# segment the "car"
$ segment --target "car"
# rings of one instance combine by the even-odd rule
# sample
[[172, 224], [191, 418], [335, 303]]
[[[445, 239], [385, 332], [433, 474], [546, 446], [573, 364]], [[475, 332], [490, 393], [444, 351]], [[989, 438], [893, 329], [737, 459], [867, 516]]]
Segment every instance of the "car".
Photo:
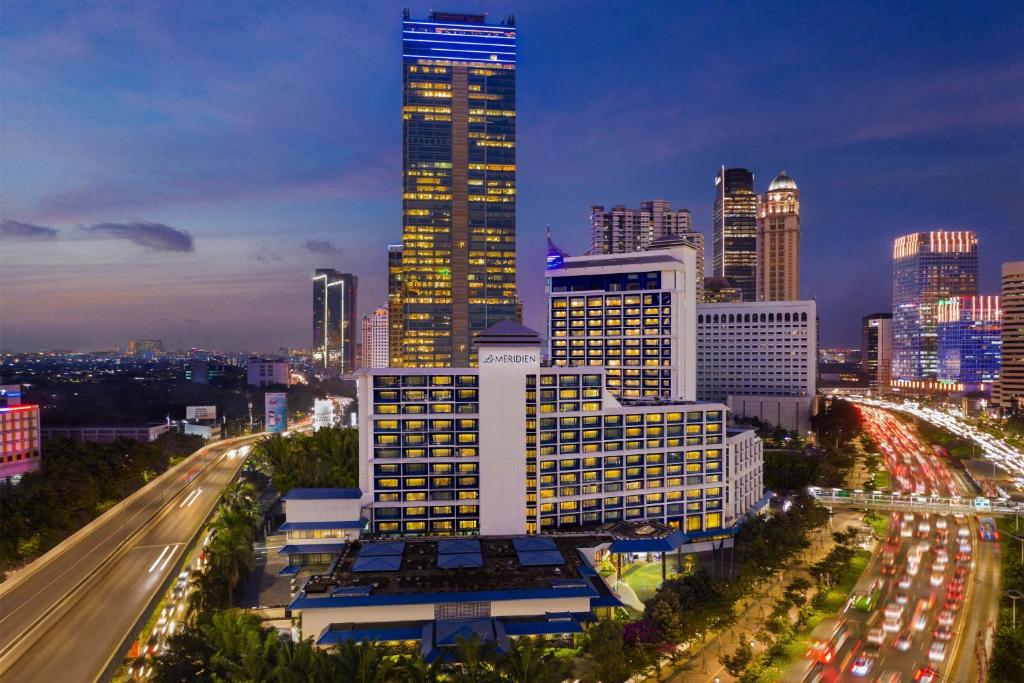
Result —
[[915, 683], [935, 683], [938, 679], [938, 671], [934, 668], [930, 666], [923, 666], [916, 671], [914, 677]]
[[895, 648], [901, 652], [905, 652], [909, 650], [912, 644], [913, 636], [911, 632], [907, 631], [903, 631], [895, 638], [894, 643]]
[[960, 526], [957, 531], [957, 537], [960, 539], [966, 539], [970, 537], [971, 533], [970, 529], [965, 526]]
[[902, 617], [904, 609], [902, 605], [896, 602], [890, 602], [886, 607], [884, 613], [885, 620], [894, 620]]
[[947, 648], [945, 643], [940, 641], [933, 641], [929, 649], [928, 657], [930, 661], [939, 662], [943, 661], [945, 657]]
[[961, 609], [962, 605], [962, 600], [954, 598], [952, 599], [947, 599], [944, 605], [944, 608], [952, 612], [957, 612]]
[[868, 653], [862, 652], [854, 661], [851, 667], [851, 673], [856, 676], [860, 677], [864, 677], [869, 674], [874, 663], [874, 657]]
[[900, 536], [904, 538], [911, 538], [913, 535], [913, 530], [910, 524], [906, 523], [902, 523], [900, 531]]
[[927, 627], [928, 622], [928, 618], [927, 613], [921, 612], [913, 619], [912, 624], [912, 628], [916, 631], [924, 631]]
[[913, 580], [911, 576], [904, 574], [899, 579], [897, 584], [899, 588], [905, 590], [909, 589], [912, 585]]
[[903, 626], [902, 619], [896, 618], [898, 619], [886, 619], [883, 623], [882, 627], [883, 631], [888, 632], [895, 633], [901, 631]]
[[936, 553], [936, 561], [944, 563], [948, 562], [949, 557], [948, 552], [945, 548], [940, 548]]
[[933, 636], [935, 640], [941, 641], [945, 642], [951, 640], [952, 636], [952, 629], [948, 626], [941, 626], [933, 632]]
[[909, 601], [909, 595], [906, 591], [902, 591], [896, 594], [895, 600], [898, 604], [902, 605], [906, 605]]
[[931, 525], [926, 519], [918, 524], [918, 533], [922, 535], [928, 535], [931, 531]]
[[955, 621], [955, 617], [952, 611], [944, 609], [939, 614], [937, 618], [937, 623], [941, 626], [952, 626]]
[[937, 530], [947, 530], [948, 526], [947, 520], [943, 517], [939, 517], [936, 521], [935, 525]]
[[129, 667], [129, 672], [130, 676], [140, 678], [146, 678], [152, 671], [152, 666], [148, 660], [145, 657], [141, 656], [135, 659]]
[[874, 627], [868, 631], [866, 639], [868, 643], [875, 645], [880, 645], [884, 644], [885, 636], [885, 631], [880, 627]]
[[935, 571], [933, 566], [933, 572], [931, 576], [929, 581], [931, 586], [938, 587], [942, 585], [944, 581], [944, 576], [941, 570]]

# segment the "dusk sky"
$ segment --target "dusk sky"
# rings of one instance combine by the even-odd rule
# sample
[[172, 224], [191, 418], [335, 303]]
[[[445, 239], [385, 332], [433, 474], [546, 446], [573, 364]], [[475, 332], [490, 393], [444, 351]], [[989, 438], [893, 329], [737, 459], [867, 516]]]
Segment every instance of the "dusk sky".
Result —
[[386, 245], [401, 237], [401, 7], [423, 18], [431, 8], [515, 15], [520, 38], [517, 83], [519, 285], [527, 324], [543, 331], [544, 230], [551, 223], [557, 243], [571, 254], [587, 249], [589, 208], [659, 198], [690, 209], [709, 246], [715, 170], [722, 164], [751, 168], [759, 192], [784, 168], [802, 189], [802, 296], [818, 298], [822, 345], [858, 345], [861, 315], [891, 309], [891, 243], [898, 234], [939, 228], [972, 229], [980, 235], [981, 293], [998, 293], [999, 263], [1024, 257], [1024, 2], [884, 3], [472, 2], [229, 2], [49, 3], [5, 0], [0, 28], [0, 348], [7, 350], [124, 348], [131, 337], [161, 338], [166, 348], [195, 347], [260, 351], [311, 343], [311, 271], [327, 266], [358, 275], [362, 312], [386, 303]]

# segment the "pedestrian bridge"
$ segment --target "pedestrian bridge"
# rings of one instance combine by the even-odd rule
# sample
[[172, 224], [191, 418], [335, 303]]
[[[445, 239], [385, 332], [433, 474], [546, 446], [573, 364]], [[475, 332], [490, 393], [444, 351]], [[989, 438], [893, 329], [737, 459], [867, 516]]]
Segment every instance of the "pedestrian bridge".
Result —
[[926, 495], [809, 487], [808, 493], [822, 503], [832, 506], [851, 507], [891, 511], [905, 511], [963, 515], [1000, 516], [1024, 514], [1024, 507], [1009, 499], [981, 497], [974, 498], [931, 496]]

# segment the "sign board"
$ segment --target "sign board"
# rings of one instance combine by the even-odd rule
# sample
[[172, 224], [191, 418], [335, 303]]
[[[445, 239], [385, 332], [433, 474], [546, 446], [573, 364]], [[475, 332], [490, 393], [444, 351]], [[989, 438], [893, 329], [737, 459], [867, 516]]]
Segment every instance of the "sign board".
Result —
[[186, 406], [186, 420], [205, 421], [214, 421], [217, 417], [217, 412], [215, 404], [208, 406]]
[[314, 399], [314, 410], [313, 421], [314, 431], [318, 431], [322, 428], [328, 428], [334, 426], [335, 418], [334, 402], [329, 399]]
[[269, 432], [278, 433], [286, 431], [286, 393], [268, 393], [265, 394], [265, 430]]

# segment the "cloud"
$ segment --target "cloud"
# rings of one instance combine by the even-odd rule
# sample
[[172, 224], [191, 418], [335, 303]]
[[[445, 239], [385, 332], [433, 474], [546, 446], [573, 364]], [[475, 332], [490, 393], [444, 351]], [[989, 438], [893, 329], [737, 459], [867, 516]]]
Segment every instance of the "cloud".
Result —
[[336, 246], [333, 242], [326, 240], [318, 240], [315, 239], [306, 241], [303, 246], [312, 253], [317, 254], [326, 254], [328, 255], [341, 253], [342, 249]]
[[265, 246], [261, 246], [259, 251], [249, 255], [251, 259], [262, 262], [270, 261], [277, 262], [282, 261], [283, 257], [278, 253], [268, 250]]
[[191, 252], [195, 251], [193, 238], [189, 232], [158, 223], [142, 222], [130, 223], [102, 223], [89, 226], [83, 226], [83, 230], [95, 233], [101, 233], [114, 238], [125, 239], [153, 251]]
[[53, 239], [58, 235], [59, 231], [52, 227], [21, 222], [5, 219], [0, 224], [0, 235], [5, 237], [25, 239]]

